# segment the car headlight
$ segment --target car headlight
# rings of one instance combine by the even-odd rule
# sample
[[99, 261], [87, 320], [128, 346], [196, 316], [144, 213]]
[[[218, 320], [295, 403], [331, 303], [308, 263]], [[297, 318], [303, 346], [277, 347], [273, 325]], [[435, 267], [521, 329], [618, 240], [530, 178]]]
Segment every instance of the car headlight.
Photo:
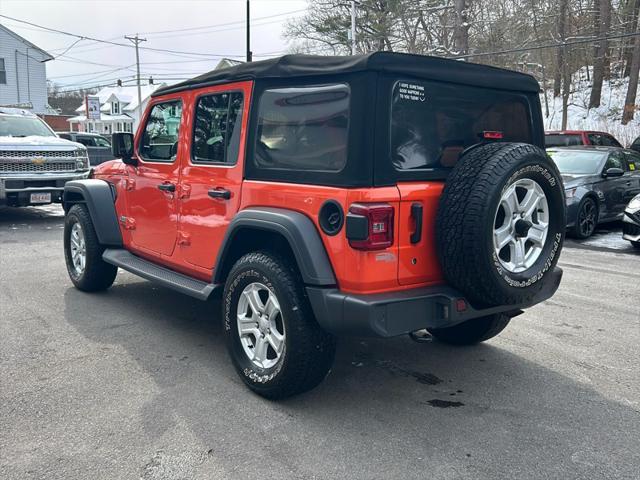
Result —
[[633, 211], [636, 210], [640, 210], [640, 195], [637, 195], [631, 200], [627, 207], [628, 209]]
[[566, 189], [565, 191], [565, 195], [567, 199], [570, 199], [576, 197], [577, 187], [573, 187], [575, 188]]
[[87, 149], [83, 147], [84, 148], [80, 148], [76, 149], [76, 168], [79, 169], [84, 169], [88, 168], [88, 156]]

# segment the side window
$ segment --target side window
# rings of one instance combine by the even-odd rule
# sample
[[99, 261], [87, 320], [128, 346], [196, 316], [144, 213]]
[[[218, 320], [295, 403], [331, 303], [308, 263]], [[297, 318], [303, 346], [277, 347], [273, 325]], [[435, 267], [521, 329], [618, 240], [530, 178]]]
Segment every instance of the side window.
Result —
[[83, 145], [88, 147], [92, 147], [96, 145], [95, 144], [94, 137], [82, 136], [78, 136], [76, 140], [77, 142], [82, 144]]
[[178, 100], [154, 104], [147, 119], [139, 147], [141, 157], [145, 160], [165, 162], [173, 162], [176, 157], [178, 145], [179, 130], [182, 112], [182, 103]]
[[59, 138], [62, 138], [67, 140], [71, 140], [71, 136], [68, 134], [58, 134]]
[[592, 145], [603, 146], [607, 146], [622, 147], [619, 143], [615, 138], [610, 135], [606, 134], [588, 134], [588, 137]]
[[231, 92], [204, 96], [199, 98], [196, 105], [192, 146], [192, 161], [196, 164], [213, 164], [217, 163], [236, 164], [239, 148], [243, 102], [242, 92]]
[[254, 163], [260, 169], [285, 169], [311, 171], [338, 172], [346, 166], [347, 154], [350, 106], [350, 87], [345, 84], [328, 85], [272, 89], [264, 90], [259, 101]]
[[95, 140], [96, 146], [101, 147], [109, 147], [111, 146], [109, 142], [105, 139], [101, 137], [95, 137]]
[[606, 163], [604, 167], [605, 171], [610, 168], [618, 168], [624, 170], [622, 171], [627, 171], [626, 162], [625, 158], [621, 152], [612, 152], [609, 156]]
[[629, 171], [640, 172], [640, 155], [635, 153], [629, 152], [625, 152], [626, 159], [627, 161]]

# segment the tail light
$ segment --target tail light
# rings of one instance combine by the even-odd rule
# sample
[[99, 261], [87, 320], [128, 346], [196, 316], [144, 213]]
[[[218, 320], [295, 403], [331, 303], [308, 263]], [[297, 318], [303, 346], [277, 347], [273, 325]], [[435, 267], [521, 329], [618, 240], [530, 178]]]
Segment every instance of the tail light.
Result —
[[484, 131], [483, 134], [483, 138], [489, 140], [499, 140], [503, 139], [504, 136], [502, 131]]
[[393, 243], [393, 232], [394, 210], [393, 206], [385, 203], [373, 203], [369, 204], [352, 204], [347, 215], [346, 228], [346, 235], [352, 248], [360, 250], [380, 250], [390, 247]]

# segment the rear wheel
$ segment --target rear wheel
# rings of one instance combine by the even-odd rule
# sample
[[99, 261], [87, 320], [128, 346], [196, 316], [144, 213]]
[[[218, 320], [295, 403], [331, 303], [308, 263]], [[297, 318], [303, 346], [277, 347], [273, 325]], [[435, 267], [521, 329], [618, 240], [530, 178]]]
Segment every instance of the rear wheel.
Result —
[[591, 236], [595, 231], [598, 220], [598, 208], [596, 202], [590, 197], [585, 197], [579, 205], [575, 224], [571, 232], [573, 237], [580, 239], [585, 239]]
[[64, 248], [66, 265], [69, 276], [75, 287], [81, 290], [89, 292], [104, 290], [111, 286], [117, 274], [117, 267], [103, 261], [102, 256], [104, 249], [99, 243], [90, 215], [84, 205], [77, 204], [72, 206], [65, 218], [64, 235]]
[[314, 317], [298, 271], [288, 260], [267, 252], [248, 253], [238, 260], [230, 272], [226, 282], [223, 300], [223, 316], [228, 350], [237, 372], [248, 387], [261, 396], [271, 399], [280, 399], [312, 389], [326, 377], [332, 365], [335, 351], [335, 343], [333, 337], [321, 329]]
[[442, 342], [454, 345], [471, 345], [476, 344], [494, 337], [504, 330], [510, 321], [510, 317], [503, 314], [496, 314], [470, 320], [454, 326], [446, 328], [434, 329], [428, 329], [429, 333], [434, 337]]

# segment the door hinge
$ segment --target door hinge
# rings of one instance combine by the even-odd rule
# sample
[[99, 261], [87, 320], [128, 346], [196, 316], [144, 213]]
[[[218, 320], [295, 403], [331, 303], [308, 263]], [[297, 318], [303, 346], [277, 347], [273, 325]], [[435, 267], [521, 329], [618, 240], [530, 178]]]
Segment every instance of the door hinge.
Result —
[[185, 246], [191, 245], [190, 244], [190, 234], [186, 232], [180, 231], [178, 231], [178, 237], [177, 241], [178, 245]]
[[135, 221], [133, 218], [124, 216], [120, 216], [120, 222], [123, 226], [125, 230], [134, 230], [136, 227]]
[[127, 191], [133, 190], [135, 188], [135, 184], [136, 184], [135, 180], [130, 178], [127, 178], [125, 181], [125, 187]]
[[182, 199], [189, 198], [191, 193], [191, 186], [187, 184], [181, 184], [179, 187], [179, 193], [180, 191], [179, 198]]

